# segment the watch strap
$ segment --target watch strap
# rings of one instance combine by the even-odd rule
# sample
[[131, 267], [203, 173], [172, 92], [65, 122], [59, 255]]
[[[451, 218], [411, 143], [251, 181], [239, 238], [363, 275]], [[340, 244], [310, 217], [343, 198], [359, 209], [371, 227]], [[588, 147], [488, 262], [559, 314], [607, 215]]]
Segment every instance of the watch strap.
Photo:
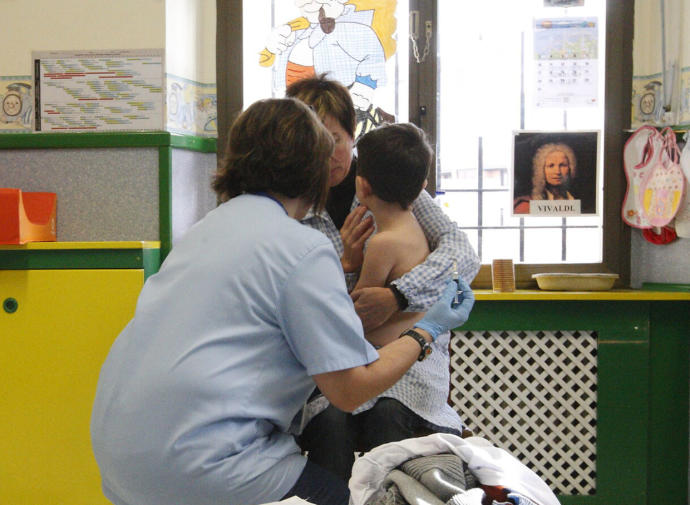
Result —
[[392, 291], [398, 305], [399, 311], [403, 311], [410, 305], [407, 299], [403, 293], [399, 291], [399, 290], [395, 284], [391, 284], [387, 287]]
[[421, 334], [413, 329], [408, 329], [400, 335], [400, 339], [404, 336], [409, 336], [418, 342], [421, 348], [420, 353], [417, 359], [419, 361], [423, 361], [432, 351], [431, 346]]

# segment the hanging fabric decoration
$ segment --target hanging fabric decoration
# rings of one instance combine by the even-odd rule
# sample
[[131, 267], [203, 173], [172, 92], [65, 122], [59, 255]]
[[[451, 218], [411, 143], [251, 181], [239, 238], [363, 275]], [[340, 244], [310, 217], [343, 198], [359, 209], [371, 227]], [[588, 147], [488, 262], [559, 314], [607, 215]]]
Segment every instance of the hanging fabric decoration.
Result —
[[622, 207], [622, 218], [625, 223], [632, 227], [644, 229], [652, 226], [647, 220], [642, 211], [640, 194], [642, 185], [661, 158], [664, 144], [664, 139], [655, 127], [646, 125], [637, 129], [626, 142], [624, 149], [624, 169], [627, 181], [627, 188]]
[[623, 221], [630, 226], [641, 229], [644, 239], [654, 244], [667, 244], [679, 237], [690, 236], [690, 202], [686, 193], [686, 175], [682, 172], [690, 173], [690, 147], [681, 154], [676, 142], [676, 134], [669, 126], [660, 131], [655, 127], [644, 125], [636, 130], [627, 141], [624, 150], [624, 170], [627, 181], [627, 188], [621, 211]]
[[679, 209], [685, 187], [685, 179], [680, 166], [680, 152], [677, 146], [675, 133], [672, 129], [667, 127], [662, 131], [663, 147], [660, 159], [654, 165], [641, 184], [639, 195], [643, 216], [650, 225], [657, 227], [667, 226], [675, 216]]

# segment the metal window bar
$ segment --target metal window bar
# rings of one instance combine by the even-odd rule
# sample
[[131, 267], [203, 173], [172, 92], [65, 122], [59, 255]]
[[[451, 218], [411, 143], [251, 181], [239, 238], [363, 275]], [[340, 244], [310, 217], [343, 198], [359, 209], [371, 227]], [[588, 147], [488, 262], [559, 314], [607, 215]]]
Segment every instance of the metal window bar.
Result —
[[[521, 85], [520, 100], [520, 129], [525, 129], [525, 102], [526, 104], [525, 95], [525, 33], [523, 30], [520, 35], [521, 53], [521, 74], [520, 81]], [[525, 240], [524, 217], [519, 217], [520, 229], [519, 260], [520, 264], [524, 262], [525, 248], [524, 246]]]
[[497, 226], [484, 225], [482, 216], [483, 202], [483, 195], [486, 193], [509, 193], [509, 189], [488, 189], [481, 188], [477, 189], [445, 189], [444, 193], [448, 194], [473, 193], [477, 193], [478, 208], [479, 216], [477, 221], [477, 225], [463, 225], [459, 224], [460, 229], [467, 231], [477, 231], [478, 240], [477, 253], [482, 259], [482, 235], [485, 230], [519, 230], [521, 239], [520, 250], [520, 262], [524, 262], [524, 234], [525, 230], [552, 229], [558, 229], [562, 230], [562, 242], [561, 253], [562, 261], [566, 262], [566, 245], [567, 233], [569, 230], [582, 229], [597, 229], [598, 225], [571, 225], [567, 224], [567, 218], [563, 218], [560, 225], [541, 225], [525, 226], [524, 222], [524, 218], [520, 218], [518, 225], [506, 225], [502, 223]]
[[[464, 230], [477, 230], [477, 254], [483, 260], [483, 230], [498, 229], [518, 229], [520, 233], [519, 262], [525, 263], [525, 229], [548, 229], [561, 228], [561, 261], [565, 262], [567, 258], [567, 244], [568, 230], [577, 229], [597, 228], [597, 225], [569, 225], [566, 217], [562, 218], [560, 225], [534, 226], [525, 227], [525, 217], [520, 217], [518, 226], [505, 226], [501, 217], [501, 226], [484, 226], [483, 221], [484, 199], [484, 192], [503, 192], [508, 193], [509, 189], [485, 189], [483, 181], [484, 157], [483, 142], [483, 136], [477, 136], [477, 189], [443, 189], [445, 193], [477, 193], [477, 226], [460, 226]], [[525, 129], [525, 39], [525, 35], [522, 31], [521, 36], [521, 80], [520, 105], [520, 129]], [[563, 109], [563, 129], [568, 130], [568, 117], [567, 110]], [[441, 187], [440, 169], [436, 175]]]
[[478, 232], [478, 249], [477, 253], [481, 259], [483, 256], [482, 242], [483, 230], [483, 194], [484, 196], [483, 187], [483, 140], [482, 136], [479, 136], [477, 145], [478, 153], [478, 161], [477, 165], [478, 169], [477, 177], [478, 177], [478, 196], [477, 200], [478, 204], [478, 217], [477, 221], [479, 229]]

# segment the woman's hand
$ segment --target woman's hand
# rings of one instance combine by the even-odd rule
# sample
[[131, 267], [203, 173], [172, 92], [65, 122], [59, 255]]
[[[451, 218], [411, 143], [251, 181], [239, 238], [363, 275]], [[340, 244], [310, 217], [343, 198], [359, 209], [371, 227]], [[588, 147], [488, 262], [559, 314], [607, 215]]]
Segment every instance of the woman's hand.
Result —
[[[414, 326], [427, 331], [434, 341], [441, 334], [465, 323], [469, 317], [471, 311], [475, 300], [474, 295], [469, 285], [462, 278], [458, 278], [457, 284], [453, 281], [449, 282], [444, 292], [439, 299], [427, 312], [423, 319], [416, 323]], [[458, 304], [454, 303], [456, 291], [459, 295], [461, 290], [461, 300]]]
[[340, 260], [345, 273], [357, 272], [361, 267], [363, 262], [363, 251], [366, 240], [370, 237], [374, 230], [373, 218], [370, 216], [365, 219], [362, 219], [368, 209], [364, 206], [360, 205], [349, 214], [340, 230], [341, 239], [344, 247], [344, 252]]
[[388, 320], [398, 309], [397, 301], [393, 293], [389, 288], [379, 287], [368, 287], [354, 290], [351, 294], [355, 309], [362, 322], [365, 333], [378, 327]]

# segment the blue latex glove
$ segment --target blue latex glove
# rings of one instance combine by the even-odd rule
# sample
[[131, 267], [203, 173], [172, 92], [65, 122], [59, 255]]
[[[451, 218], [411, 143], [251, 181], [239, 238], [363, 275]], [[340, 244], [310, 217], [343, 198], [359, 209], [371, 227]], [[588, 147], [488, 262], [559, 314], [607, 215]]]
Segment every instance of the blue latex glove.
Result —
[[[469, 285], [462, 278], [458, 278], [456, 286], [456, 281], [449, 281], [444, 292], [436, 303], [428, 310], [423, 318], [413, 326], [428, 331], [434, 341], [435, 341], [439, 335], [448, 331], [465, 323], [469, 317], [471, 311], [475, 300], [474, 295]], [[462, 291], [459, 303], [454, 303], [455, 297], [458, 290]]]

